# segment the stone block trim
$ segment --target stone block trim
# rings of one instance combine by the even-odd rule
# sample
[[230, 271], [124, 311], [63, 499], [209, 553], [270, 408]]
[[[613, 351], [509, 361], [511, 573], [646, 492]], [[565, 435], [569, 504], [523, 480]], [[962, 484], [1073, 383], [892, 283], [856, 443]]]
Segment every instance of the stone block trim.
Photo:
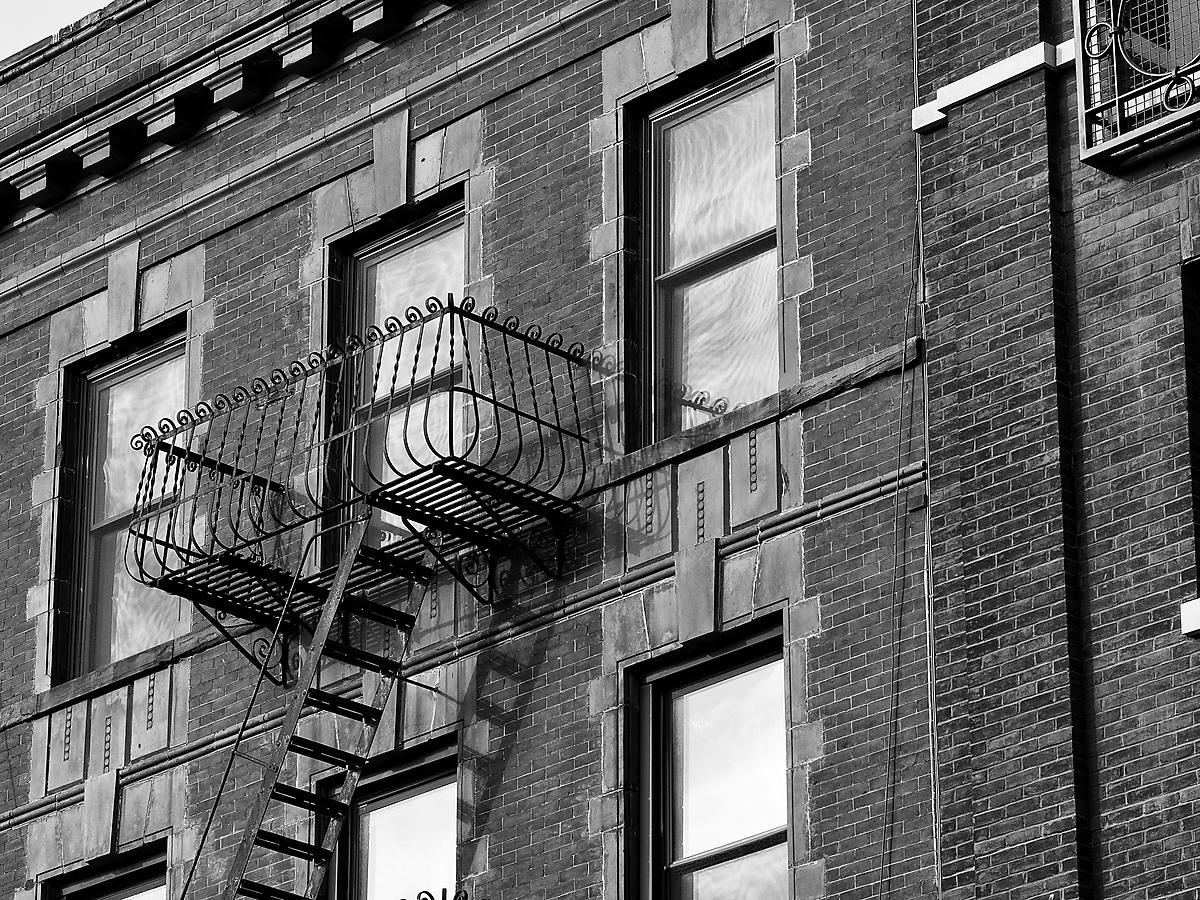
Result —
[[807, 785], [810, 765], [821, 758], [825, 739], [821, 721], [809, 718], [807, 699], [808, 641], [821, 633], [817, 601], [805, 596], [801, 531], [796, 530], [723, 560], [717, 555], [717, 541], [710, 539], [676, 553], [672, 579], [656, 580], [645, 587], [612, 600], [601, 608], [603, 644], [602, 671], [589, 687], [589, 711], [601, 731], [601, 792], [590, 800], [589, 834], [601, 837], [604, 856], [601, 897], [612, 900], [628, 895], [629, 854], [639, 852], [633, 847], [625, 816], [632, 803], [628, 790], [632, 782], [626, 764], [635, 764], [630, 742], [632, 690], [636, 691], [637, 673], [668, 653], [677, 661], [681, 649], [718, 647], [741, 626], [782, 614], [787, 697], [789, 863], [792, 881], [810, 897], [823, 896], [823, 862], [813, 858], [810, 847]]
[[[49, 334], [50, 371], [39, 380], [36, 397], [45, 417], [45, 469], [35, 477], [32, 491], [41, 539], [39, 558], [39, 581], [27, 591], [27, 616], [37, 627], [35, 685], [37, 692], [49, 690], [52, 667], [51, 652], [54, 639], [53, 607], [57, 590], [65, 590], [57, 559], [58, 517], [62, 512], [63, 479], [67, 477], [60, 451], [68, 413], [63, 397], [69, 369], [86, 364], [88, 359], [111, 349], [115, 342], [128, 340], [176, 315], [186, 317], [185, 352], [189, 374], [189, 405], [201, 399], [204, 339], [214, 324], [211, 304], [204, 301], [204, 248], [202, 244], [139, 273], [139, 244], [135, 242], [116, 248], [108, 258], [109, 288], [62, 309], [52, 316]], [[183, 605], [181, 635], [190, 625], [190, 606]]]
[[302, 258], [299, 285], [308, 296], [310, 348], [328, 345], [329, 303], [333, 292], [341, 289], [344, 264], [338, 253], [351, 248], [358, 233], [382, 223], [404, 224], [405, 211], [416, 203], [458, 186], [463, 188], [466, 237], [466, 290], [483, 306], [492, 300], [492, 279], [482, 273], [482, 225], [485, 206], [494, 200], [494, 169], [484, 167], [481, 148], [482, 112], [476, 111], [414, 141], [407, 107], [400, 107], [373, 127], [373, 163], [323, 185], [309, 195], [309, 252]]

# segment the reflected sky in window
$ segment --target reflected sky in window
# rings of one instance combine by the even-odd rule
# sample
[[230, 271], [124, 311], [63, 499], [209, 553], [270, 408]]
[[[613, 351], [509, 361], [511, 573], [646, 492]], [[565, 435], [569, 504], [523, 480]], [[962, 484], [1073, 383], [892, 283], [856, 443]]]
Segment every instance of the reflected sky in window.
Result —
[[364, 815], [367, 849], [367, 900], [413, 900], [420, 891], [425, 890], [440, 898], [443, 886], [452, 896], [456, 882], [456, 783], [450, 782], [372, 810]]
[[776, 660], [723, 680], [676, 695], [673, 705], [674, 840], [675, 858], [689, 856], [786, 825], [786, 774], [784, 716], [784, 681], [782, 660]]
[[776, 216], [774, 149], [774, 84], [766, 84], [666, 129], [665, 146], [670, 174], [668, 189], [670, 239], [668, 243], [668, 268], [674, 268], [725, 247], [751, 235], [774, 228]]

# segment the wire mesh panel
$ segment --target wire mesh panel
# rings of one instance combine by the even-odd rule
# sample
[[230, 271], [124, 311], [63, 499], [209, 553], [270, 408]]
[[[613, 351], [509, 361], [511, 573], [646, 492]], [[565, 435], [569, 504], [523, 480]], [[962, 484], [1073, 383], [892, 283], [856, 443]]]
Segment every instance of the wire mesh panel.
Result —
[[1078, 11], [1082, 51], [1080, 55], [1081, 125], [1085, 151], [1094, 156], [1118, 155], [1170, 137], [1188, 127], [1200, 113], [1200, 99], [1196, 95], [1196, 83], [1200, 73], [1200, 5], [1193, 0], [1080, 0]]
[[363, 562], [352, 575], [350, 591], [380, 590], [397, 579], [429, 576], [422, 563], [429, 553], [455, 571], [457, 555], [481, 550], [491, 553], [513, 546], [537, 523], [559, 524], [577, 511], [572, 501], [584, 488], [593, 450], [580, 425], [591, 418], [589, 374], [581, 344], [564, 347], [562, 337], [499, 315], [493, 307], [477, 311], [473, 301], [430, 298], [424, 305], [348, 339], [345, 346], [313, 354], [231, 393], [142, 430], [131, 442], [145, 457], [126, 556], [132, 575], [145, 582], [251, 621], [271, 621], [286, 596], [302, 618], [319, 608], [336, 564], [337, 534], [353, 516], [368, 508], [374, 511]]

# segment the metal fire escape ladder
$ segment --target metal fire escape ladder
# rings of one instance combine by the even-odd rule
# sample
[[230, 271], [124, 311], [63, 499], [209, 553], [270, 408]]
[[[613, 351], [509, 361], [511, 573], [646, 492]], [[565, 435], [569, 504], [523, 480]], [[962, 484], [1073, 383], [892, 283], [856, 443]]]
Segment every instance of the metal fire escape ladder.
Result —
[[[562, 538], [577, 515], [594, 448], [582, 432], [593, 420], [590, 374], [581, 344], [563, 350], [561, 337], [475, 307], [474, 302], [432, 299], [341, 347], [313, 354], [243, 388], [142, 430], [132, 442], [146, 456], [125, 555], [130, 574], [147, 585], [189, 599], [260, 671], [183, 890], [193, 884], [202, 853], [227, 854], [228, 839], [205, 844], [223, 798], [252, 807], [248, 819], [234, 812], [242, 832], [219, 890], [225, 899], [314, 900], [320, 889], [403, 664], [421, 602], [444, 573], [479, 602], [494, 603], [497, 558], [519, 558], [552, 577], [561, 569]], [[265, 679], [289, 687], [283, 718], [271, 744], [245, 749], [269, 735], [261, 715], [248, 727]], [[331, 794], [312, 790], [313, 769], [323, 766], [342, 776]], [[306, 636], [295, 675], [282, 640]], [[265, 627], [272, 634], [246, 647], [242, 639]], [[239, 759], [249, 786], [229, 782]], [[348, 666], [358, 678], [340, 678]]]
[[[368, 526], [367, 517], [354, 521], [320, 619], [312, 636], [280, 733], [274, 757], [264, 773], [263, 783], [232, 864], [225, 896], [230, 899], [241, 896], [266, 900], [315, 900], [349, 811], [352, 798], [367, 761], [386, 706], [400, 672], [404, 648], [416, 618], [414, 612], [402, 612], [345, 593]], [[305, 893], [299, 894], [246, 877], [247, 867], [256, 848], [309, 864]], [[378, 683], [367, 702], [350, 700], [315, 687], [322, 665], [332, 659], [378, 675]], [[331, 639], [331, 631], [347, 611], [393, 629], [397, 640], [387, 642], [397, 652], [378, 655]], [[335, 793], [326, 796], [287, 784], [281, 777], [291, 757], [305, 757], [343, 768], [345, 773]], [[359, 723], [361, 729], [353, 751], [300, 736], [297, 731], [303, 715], [321, 710]], [[306, 811], [310, 820], [308, 835], [321, 835], [318, 843], [310, 843], [273, 831], [264, 824], [269, 808], [274, 805]], [[418, 600], [424, 589], [413, 587]]]

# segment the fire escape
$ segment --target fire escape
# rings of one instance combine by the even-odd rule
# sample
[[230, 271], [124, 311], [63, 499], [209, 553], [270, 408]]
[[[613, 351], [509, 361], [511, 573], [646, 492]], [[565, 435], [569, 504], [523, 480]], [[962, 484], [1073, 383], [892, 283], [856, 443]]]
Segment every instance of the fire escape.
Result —
[[[404, 676], [405, 656], [421, 603], [439, 580], [451, 579], [479, 603], [495, 602], [498, 561], [519, 557], [552, 577], [557, 575], [563, 535], [580, 512], [575, 501], [585, 486], [590, 450], [582, 430], [589, 417], [589, 375], [581, 344], [564, 348], [562, 339], [465, 301], [429, 299], [423, 309], [413, 308], [339, 347], [309, 357], [139, 433], [132, 443], [146, 457], [127, 549], [129, 569], [142, 582], [186, 599], [258, 667], [258, 675], [182, 892], [186, 897], [237, 760], [257, 776], [243, 803], [249, 814], [222, 885], [221, 896], [289, 900], [318, 896], [394, 687]], [[270, 681], [289, 690], [282, 724], [252, 750], [251, 710]], [[321, 793], [294, 774], [328, 766], [342, 774], [335, 790]], [[334, 729], [305, 728], [319, 713], [334, 719]], [[322, 677], [331, 670], [352, 675], [329, 686]]]

